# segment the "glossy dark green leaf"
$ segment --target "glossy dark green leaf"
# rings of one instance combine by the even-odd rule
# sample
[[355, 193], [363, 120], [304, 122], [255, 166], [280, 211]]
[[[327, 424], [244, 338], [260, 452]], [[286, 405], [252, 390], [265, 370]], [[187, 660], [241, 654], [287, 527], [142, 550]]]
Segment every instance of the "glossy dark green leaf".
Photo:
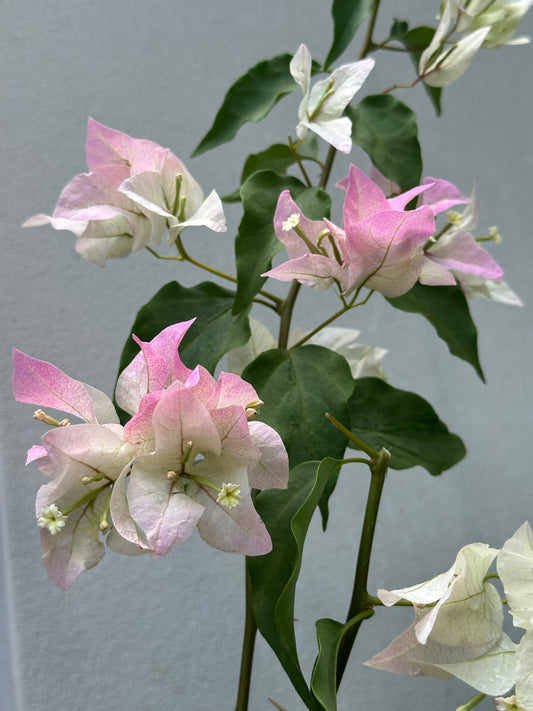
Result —
[[282, 97], [298, 88], [289, 71], [289, 65], [293, 55], [283, 54], [261, 62], [253, 67], [230, 87], [217, 114], [212, 126], [195, 150], [193, 156], [198, 155], [233, 139], [241, 126], [247, 122], [257, 122], [264, 118]]
[[[394, 39], [402, 43], [409, 52], [418, 74], [419, 63], [421, 54], [430, 44], [433, 38], [435, 32], [435, 28], [424, 26], [420, 26], [408, 31], [408, 26], [406, 22], [400, 22], [396, 21], [391, 31], [391, 37], [394, 32]], [[441, 112], [441, 100], [442, 88], [430, 86], [424, 82], [422, 82], [425, 89], [436, 110], [437, 115], [440, 116]]]
[[266, 280], [261, 274], [271, 269], [273, 257], [284, 248], [275, 233], [273, 220], [280, 192], [290, 190], [293, 198], [298, 204], [301, 197], [306, 202], [300, 206], [303, 212], [312, 219], [320, 219], [329, 213], [329, 198], [325, 192], [316, 188], [308, 188], [297, 178], [277, 174], [269, 170], [264, 170], [251, 175], [241, 188], [241, 194], [243, 206], [243, 215], [235, 242], [238, 285], [234, 309], [236, 314], [247, 308]]
[[[248, 313], [244, 311], [236, 317], [231, 314], [235, 293], [211, 282], [204, 282], [190, 288], [184, 287], [175, 281], [164, 285], [137, 313], [131, 332], [143, 341], [149, 341], [165, 328], [175, 323], [195, 318], [195, 322], [184, 337], [179, 350], [182, 361], [191, 368], [200, 363], [212, 373], [220, 359], [231, 349], [245, 343], [250, 337]], [[125, 345], [120, 359], [119, 374], [128, 365], [140, 349], [130, 336]]]
[[304, 462], [291, 470], [288, 490], [267, 490], [260, 493], [255, 500], [256, 509], [269, 530], [273, 544], [273, 551], [265, 556], [247, 558], [247, 564], [252, 584], [253, 611], [260, 632], [272, 648], [308, 709], [322, 711], [310, 691], [299, 664], [294, 631], [294, 611], [295, 589], [301, 565], [304, 542], [310, 522], [329, 477], [340, 467], [340, 461], [328, 458], [321, 462]]
[[333, 42], [325, 62], [325, 68], [329, 68], [332, 63], [347, 49], [360, 25], [370, 16], [376, 5], [376, 0], [333, 0], [332, 9], [331, 13], [333, 18], [334, 32]]
[[[254, 173], [263, 170], [271, 170], [278, 174], [284, 175], [290, 166], [296, 163], [296, 159], [293, 153], [287, 144], [275, 144], [260, 153], [249, 155], [244, 165], [240, 182], [242, 186], [249, 177]], [[318, 141], [315, 136], [309, 134], [298, 148], [298, 154], [302, 160], [308, 160], [317, 161], [319, 146]], [[240, 187], [229, 195], [222, 198], [225, 202], [232, 202], [241, 201]]]
[[344, 624], [328, 618], [321, 619], [316, 622], [316, 628], [319, 653], [312, 674], [311, 689], [315, 697], [325, 711], [337, 711], [337, 693], [336, 682], [337, 658], [339, 647], [344, 636], [351, 628], [360, 623], [364, 619], [373, 615], [373, 610], [366, 610]]
[[288, 351], [275, 349], [260, 354], [243, 372], [242, 377], [253, 385], [264, 403], [257, 417], [273, 427], [281, 436], [287, 449], [291, 466], [312, 459], [322, 459], [328, 456], [342, 457], [347, 443], [346, 437], [324, 416], [327, 411], [349, 428], [349, 412], [347, 402], [353, 391], [354, 382], [347, 362], [342, 356], [324, 347], [312, 345], [305, 345]]
[[432, 324], [440, 338], [446, 342], [451, 353], [473, 366], [481, 380], [485, 382], [484, 376], [479, 359], [477, 341], [477, 329], [471, 317], [467, 301], [460, 286], [424, 286], [417, 282], [411, 290], [399, 297], [386, 300], [394, 307], [407, 312], [421, 314]]
[[421, 153], [417, 135], [417, 125], [416, 114], [407, 106], [391, 95], [372, 95], [367, 97], [357, 105], [348, 107], [346, 113], [352, 121], [352, 140], [363, 148], [373, 163], [385, 176], [398, 184], [404, 192], [420, 183], [422, 168]]
[[450, 433], [429, 403], [417, 394], [395, 388], [378, 378], [356, 378], [354, 392], [349, 401], [352, 431], [366, 443], [377, 450], [384, 446], [391, 452], [390, 467], [401, 470], [418, 465], [424, 467], [430, 474], [437, 475], [453, 466], [465, 456], [466, 452], [464, 445], [457, 435]]

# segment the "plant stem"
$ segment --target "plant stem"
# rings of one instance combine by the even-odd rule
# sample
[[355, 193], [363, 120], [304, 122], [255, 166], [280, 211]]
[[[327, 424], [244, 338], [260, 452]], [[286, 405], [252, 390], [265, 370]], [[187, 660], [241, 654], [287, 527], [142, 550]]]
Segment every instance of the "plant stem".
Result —
[[[377, 597], [368, 594], [367, 599], [369, 605], [376, 606], [384, 606], [384, 603]], [[407, 600], [403, 600], [396, 601], [393, 606], [398, 606], [413, 607], [413, 603]]]
[[365, 58], [368, 53], [370, 52], [373, 47], [372, 37], [376, 21], [380, 3], [381, 0], [376, 0], [374, 9], [371, 16], [367, 27], [367, 31], [365, 37], [364, 43], [358, 58], [359, 60]]
[[465, 704], [457, 707], [456, 711], [469, 711], [483, 701], [486, 696], [486, 694], [480, 692], [475, 695]]
[[250, 576], [246, 567], [246, 586], [245, 590], [246, 604], [245, 625], [242, 650], [238, 692], [235, 711], [247, 711], [248, 705], [254, 649], [257, 627], [252, 609], [252, 590]]
[[[371, 478], [361, 537], [355, 574], [352, 596], [347, 617], [348, 621], [369, 607], [369, 596], [367, 590], [367, 586], [369, 567], [374, 534], [380, 501], [390, 456], [389, 452], [383, 447], [377, 459], [371, 469]], [[342, 641], [339, 648], [337, 668], [337, 689], [340, 685], [361, 621], [347, 632]]]
[[389, 93], [396, 89], [408, 89], [413, 87], [423, 78], [419, 75], [413, 82], [406, 84], [401, 84], [397, 83], [392, 85], [380, 93], [384, 95]]
[[329, 179], [332, 167], [336, 152], [336, 149], [330, 145], [327, 156], [325, 161], [324, 166], [319, 184], [319, 187], [323, 189], [326, 185]]
[[289, 137], [289, 148], [300, 168], [305, 181], [308, 187], [312, 187], [312, 184], [306, 171], [304, 167], [301, 159], [297, 151], [297, 147], [301, 142], [301, 141], [294, 145], [290, 136]]
[[301, 286], [300, 282], [293, 281], [288, 295], [282, 306], [278, 342], [278, 348], [283, 349], [287, 348], [290, 324], [295, 301]]
[[[226, 273], [216, 269], [194, 259], [186, 251], [180, 239], [178, 246], [178, 241], [176, 241], [176, 245], [180, 253], [179, 256], [173, 256], [161, 255], [151, 248], [146, 246], [146, 249], [155, 257], [163, 260], [182, 261], [186, 261], [208, 272], [234, 283], [238, 283], [238, 279]], [[284, 302], [281, 298], [264, 290], [260, 290], [258, 293], [274, 302], [276, 310]], [[260, 303], [271, 308], [271, 305], [264, 302], [258, 301]]]
[[[365, 452], [370, 457], [375, 461], [379, 458], [380, 454], [364, 442], [329, 413], [326, 413], [326, 417], [349, 439], [361, 450]], [[374, 466], [373, 462], [371, 466]]]

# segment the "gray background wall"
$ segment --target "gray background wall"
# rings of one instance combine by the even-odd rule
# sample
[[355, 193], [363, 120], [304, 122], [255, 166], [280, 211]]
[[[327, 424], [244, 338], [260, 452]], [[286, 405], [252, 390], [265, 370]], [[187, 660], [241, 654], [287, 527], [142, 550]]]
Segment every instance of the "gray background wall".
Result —
[[[11, 402], [11, 346], [57, 365], [70, 375], [111, 393], [120, 352], [138, 308], [171, 278], [189, 286], [205, 279], [195, 268], [155, 261], [147, 252], [111, 262], [102, 270], [81, 260], [74, 252], [72, 235], [47, 228], [21, 230], [21, 221], [38, 212], [51, 212], [62, 187], [85, 167], [84, 146], [87, 115], [131, 135], [152, 139], [181, 156], [206, 191], [230, 192], [236, 185], [245, 156], [293, 133], [299, 96], [290, 97], [259, 126], [243, 127], [237, 141], [192, 161], [187, 158], [209, 126], [228, 86], [251, 64], [304, 43], [322, 60], [332, 39], [328, 2], [313, 0], [235, 0], [225, 5], [208, 1], [56, 0], [51, 3], [6, 1], [1, 32], [6, 62], [2, 126], [2, 299], [1, 380], [2, 533], [4, 540], [1, 672], [4, 677], [3, 709], [21, 711], [115, 711], [230, 711], [234, 705], [241, 638], [243, 559], [210, 549], [197, 536], [162, 559], [130, 559], [110, 554], [64, 594], [51, 585], [41, 564], [33, 498], [43, 478], [35, 468], [24, 468], [25, 450], [39, 439], [43, 428], [31, 419], [32, 407]], [[436, 480], [420, 469], [389, 475], [380, 516], [370, 586], [397, 587], [424, 580], [448, 568], [460, 547], [477, 539], [498, 547], [532, 514], [531, 464], [532, 239], [530, 235], [532, 151], [530, 136], [532, 101], [531, 46], [480, 52], [467, 75], [443, 92], [444, 116], [438, 121], [421, 88], [396, 94], [418, 112], [426, 174], [451, 179], [467, 194], [477, 180], [481, 206], [480, 231], [498, 223], [506, 241], [493, 252], [527, 306], [519, 309], [477, 300], [471, 306], [480, 331], [480, 352], [488, 383], [484, 387], [469, 366], [453, 358], [421, 318], [395, 312], [379, 297], [343, 324], [361, 328], [364, 341], [390, 348], [385, 365], [391, 384], [423, 394], [469, 447], [468, 459]], [[366, 471], [346, 470], [334, 499], [331, 525], [325, 535], [313, 521], [298, 589], [297, 628], [307, 672], [315, 656], [314, 620], [324, 616], [344, 618], [366, 486]], [[409, 610], [381, 611], [364, 626], [340, 693], [341, 710], [454, 708], [472, 695], [463, 683], [405, 678], [361, 666], [411, 622]], [[270, 696], [291, 711], [302, 708], [268, 646], [259, 640], [254, 671], [251, 710], [268, 710]], [[229, 231], [221, 236], [198, 230], [185, 237], [197, 257], [207, 248], [218, 267], [231, 271], [238, 209], [227, 208]], [[364, 94], [412, 77], [409, 60], [394, 54], [381, 54]], [[383, 38], [393, 16], [432, 23], [438, 3], [408, 0], [399, 9], [384, 1], [376, 35]], [[302, 327], [336, 307], [332, 297], [307, 293], [295, 317]], [[340, 157], [335, 164], [334, 180], [346, 173], [348, 161]], [[369, 164], [356, 148], [350, 159], [365, 168]], [[533, 35], [533, 15], [522, 24]], [[354, 60], [356, 46], [341, 61]]]

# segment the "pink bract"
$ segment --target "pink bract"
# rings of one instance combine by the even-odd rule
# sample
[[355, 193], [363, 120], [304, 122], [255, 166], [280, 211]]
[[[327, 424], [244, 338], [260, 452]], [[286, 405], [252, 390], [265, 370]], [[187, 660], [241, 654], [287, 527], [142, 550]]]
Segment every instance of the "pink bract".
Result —
[[[270, 426], [260, 422], [250, 422], [261, 402], [254, 388], [233, 373], [221, 373], [216, 380], [201, 364], [191, 370], [181, 361], [177, 347], [195, 319], [169, 326], [147, 343], [133, 336], [142, 350], [122, 372], [116, 387], [117, 402], [133, 416], [123, 428], [107, 395], [68, 376], [54, 366], [14, 350], [14, 391], [16, 400], [61, 410], [82, 419], [86, 424], [62, 423], [42, 436], [42, 444], [29, 449], [27, 463], [34, 462], [51, 481], [39, 490], [36, 507], [44, 553], [43, 558], [51, 580], [61, 588], [67, 589], [83, 570], [94, 566], [105, 553], [101, 538], [106, 535], [109, 548], [128, 556], [146, 552], [156, 556], [167, 554], [175, 544], [185, 541], [196, 529], [210, 545], [223, 550], [248, 555], [261, 555], [271, 550], [271, 539], [250, 498], [250, 488], [286, 488], [288, 481], [288, 457], [281, 438]], [[40, 419], [53, 424], [55, 419], [42, 412]]]
[[214, 231], [225, 231], [225, 219], [220, 199], [214, 190], [205, 200], [201, 188], [182, 163], [170, 150], [150, 141], [134, 138], [89, 119], [86, 147], [87, 160], [90, 172], [74, 177], [62, 192], [52, 216], [40, 214], [28, 219], [23, 226], [36, 226], [49, 223], [54, 229], [73, 231], [77, 238], [76, 249], [85, 259], [103, 267], [106, 259], [126, 256], [131, 252], [152, 245], [159, 244], [164, 233], [169, 229], [169, 244], [173, 243], [179, 233], [187, 226], [205, 226]]

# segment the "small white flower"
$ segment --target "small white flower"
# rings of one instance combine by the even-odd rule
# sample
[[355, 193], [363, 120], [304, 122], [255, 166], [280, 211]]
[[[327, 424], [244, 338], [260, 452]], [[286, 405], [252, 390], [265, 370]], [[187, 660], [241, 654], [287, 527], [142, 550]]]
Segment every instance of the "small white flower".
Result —
[[66, 523], [68, 517], [62, 513], [58, 507], [54, 504], [42, 508], [40, 515], [37, 521], [38, 526], [42, 528], [47, 528], [51, 535], [55, 535], [63, 529]]
[[233, 508], [239, 504], [242, 499], [240, 492], [240, 488], [238, 484], [227, 483], [223, 483], [220, 492], [217, 497], [216, 501], [229, 509]]
[[282, 229], [287, 232], [289, 231], [298, 225], [300, 221], [300, 217], [298, 213], [296, 213], [291, 215], [287, 220], [282, 223]]

